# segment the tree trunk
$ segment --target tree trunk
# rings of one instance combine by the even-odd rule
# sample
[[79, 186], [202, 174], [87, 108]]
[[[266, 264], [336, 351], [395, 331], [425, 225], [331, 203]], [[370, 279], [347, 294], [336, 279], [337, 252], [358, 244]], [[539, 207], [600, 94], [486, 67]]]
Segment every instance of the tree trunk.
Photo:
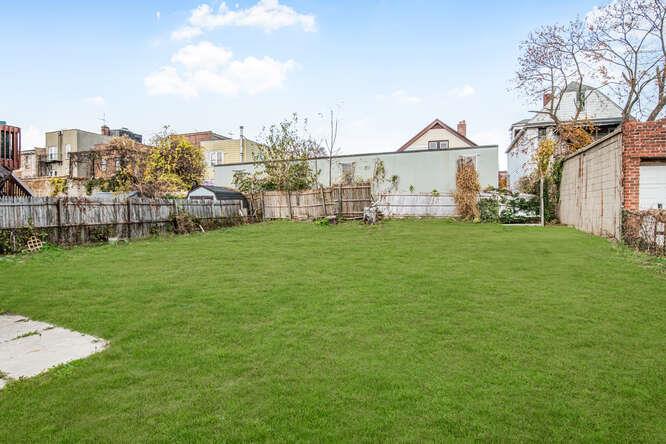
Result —
[[545, 226], [544, 204], [544, 180], [542, 175], [540, 178], [540, 222], [541, 226]]

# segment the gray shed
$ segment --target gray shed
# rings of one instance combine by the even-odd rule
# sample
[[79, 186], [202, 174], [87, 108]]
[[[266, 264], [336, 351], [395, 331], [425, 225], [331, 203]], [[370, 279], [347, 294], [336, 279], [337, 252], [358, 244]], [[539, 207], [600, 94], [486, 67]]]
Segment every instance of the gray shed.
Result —
[[240, 192], [229, 188], [209, 185], [201, 185], [191, 190], [188, 194], [187, 198], [193, 200], [231, 201], [236, 201], [241, 200], [243, 208], [249, 208], [249, 204], [244, 195]]

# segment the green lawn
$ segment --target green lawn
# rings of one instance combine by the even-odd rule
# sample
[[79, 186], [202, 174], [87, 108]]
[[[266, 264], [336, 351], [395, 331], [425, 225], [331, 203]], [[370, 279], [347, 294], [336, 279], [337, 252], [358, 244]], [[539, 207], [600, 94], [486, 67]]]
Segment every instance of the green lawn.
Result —
[[407, 220], [368, 227], [353, 223], [327, 227], [304, 223], [257, 224], [203, 234], [141, 241], [128, 245], [83, 247], [0, 261], [0, 308], [108, 339], [112, 344], [106, 351], [32, 379], [13, 383], [0, 392], [0, 442], [35, 441], [100, 441], [229, 440], [418, 441], [449, 437], [507, 440], [661, 441], [666, 435], [666, 273], [653, 262], [601, 239], [566, 228], [533, 228]]

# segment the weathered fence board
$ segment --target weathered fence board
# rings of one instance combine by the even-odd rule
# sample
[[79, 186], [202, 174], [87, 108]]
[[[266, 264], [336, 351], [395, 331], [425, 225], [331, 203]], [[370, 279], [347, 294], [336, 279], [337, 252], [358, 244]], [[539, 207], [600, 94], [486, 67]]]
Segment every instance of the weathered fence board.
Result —
[[277, 191], [266, 191], [253, 195], [251, 199], [255, 208], [263, 212], [263, 219], [315, 219], [335, 215], [341, 219], [359, 219], [363, 217], [363, 209], [372, 205], [371, 187], [367, 185], [350, 185], [293, 192]]
[[453, 195], [449, 194], [445, 194], [435, 195], [431, 193], [416, 193], [412, 194], [396, 193], [382, 193], [377, 196], [376, 205], [385, 217], [453, 217], [458, 215], [457, 210]]
[[138, 238], [168, 231], [173, 225], [173, 216], [178, 212], [182, 211], [201, 221], [214, 223], [238, 218], [244, 211], [240, 200], [228, 201], [194, 200], [137, 199], [101, 201], [73, 198], [49, 198], [3, 197], [0, 200], [0, 230], [12, 230], [32, 228], [46, 233], [49, 241], [61, 244], [74, 244], [103, 240], [109, 237]]

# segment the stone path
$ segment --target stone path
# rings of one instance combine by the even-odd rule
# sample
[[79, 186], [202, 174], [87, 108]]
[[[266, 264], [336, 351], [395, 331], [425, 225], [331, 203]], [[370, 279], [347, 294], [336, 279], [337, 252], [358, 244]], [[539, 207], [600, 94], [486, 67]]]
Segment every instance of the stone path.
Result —
[[19, 315], [5, 314], [0, 316], [0, 390], [11, 380], [32, 377], [44, 372], [53, 367], [59, 365], [89, 356], [106, 348], [108, 343], [102, 339], [69, 330], [46, 323], [32, 320]]

